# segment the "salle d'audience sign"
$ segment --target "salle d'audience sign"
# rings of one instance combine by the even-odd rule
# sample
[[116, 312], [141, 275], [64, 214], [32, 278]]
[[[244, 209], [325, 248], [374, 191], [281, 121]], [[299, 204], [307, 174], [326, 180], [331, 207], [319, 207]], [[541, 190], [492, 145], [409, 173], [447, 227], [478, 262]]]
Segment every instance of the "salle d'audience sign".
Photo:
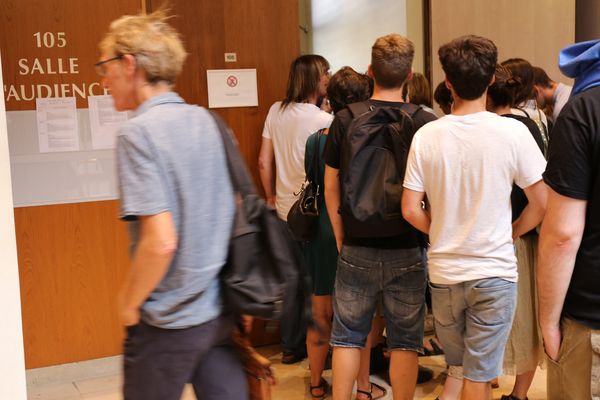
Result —
[[[53, 57], [20, 58], [16, 60], [3, 60], [4, 63], [17, 62], [16, 79], [27, 77], [36, 78], [34, 83], [4, 83], [4, 89], [5, 101], [8, 107], [12, 102], [32, 101], [38, 98], [61, 97], [74, 97], [84, 99], [88, 96], [105, 95], [109, 92], [98, 82], [86, 83], [79, 83], [69, 82], [69, 77], [80, 74], [80, 65], [78, 57], [57, 56]], [[34, 32], [30, 38], [33, 46], [40, 49], [56, 50], [56, 53], [65, 54], [64, 49], [68, 49], [68, 38], [65, 32]], [[42, 78], [61, 76], [60, 83], [38, 83]]]

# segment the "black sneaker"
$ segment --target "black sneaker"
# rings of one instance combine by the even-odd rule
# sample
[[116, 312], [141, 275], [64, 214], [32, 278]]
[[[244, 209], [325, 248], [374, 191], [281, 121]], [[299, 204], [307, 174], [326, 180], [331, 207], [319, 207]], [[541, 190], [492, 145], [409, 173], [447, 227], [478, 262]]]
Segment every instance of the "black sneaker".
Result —
[[421, 384], [429, 381], [433, 378], [434, 374], [432, 369], [419, 365], [418, 369], [417, 384]]
[[281, 359], [282, 364], [293, 364], [301, 361], [307, 357], [307, 354], [305, 349], [304, 351], [298, 352], [288, 352], [284, 351], [282, 357], [282, 361]]

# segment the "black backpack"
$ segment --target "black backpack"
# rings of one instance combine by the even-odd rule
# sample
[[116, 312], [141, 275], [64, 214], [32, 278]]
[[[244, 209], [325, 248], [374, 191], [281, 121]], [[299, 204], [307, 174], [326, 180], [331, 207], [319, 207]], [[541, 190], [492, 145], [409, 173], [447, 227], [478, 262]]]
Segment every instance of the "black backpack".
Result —
[[341, 177], [341, 202], [340, 213], [343, 221], [345, 234], [350, 237], [359, 238], [381, 238], [401, 235], [415, 230], [402, 216], [401, 205], [402, 187], [410, 145], [416, 129], [413, 119], [420, 107], [406, 102], [401, 108], [389, 106], [377, 107], [369, 106], [369, 102], [351, 103], [348, 107], [353, 117], [346, 135], [342, 140], [340, 173]]

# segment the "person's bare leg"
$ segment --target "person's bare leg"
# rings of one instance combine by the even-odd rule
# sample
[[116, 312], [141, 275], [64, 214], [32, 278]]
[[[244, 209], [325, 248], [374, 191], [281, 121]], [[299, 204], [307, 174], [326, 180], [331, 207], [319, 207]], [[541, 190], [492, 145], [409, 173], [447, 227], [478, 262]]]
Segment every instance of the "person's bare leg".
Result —
[[[323, 372], [329, 347], [329, 339], [331, 335], [332, 318], [332, 296], [312, 296], [312, 312], [314, 321], [322, 329], [322, 335], [313, 329], [309, 329], [307, 333], [307, 349], [311, 376], [310, 379], [310, 386], [313, 387], [320, 385]], [[317, 396], [324, 393], [321, 389], [315, 389], [310, 392]]]
[[475, 382], [465, 378], [463, 384], [463, 388], [461, 398], [461, 400], [486, 400], [491, 399], [491, 386], [489, 382]]
[[532, 370], [516, 376], [515, 383], [511, 395], [512, 395], [520, 399], [526, 399], [528, 391], [531, 385], [535, 375], [536, 370]]
[[332, 371], [333, 393], [333, 400], [347, 400], [351, 399], [353, 386], [358, 374], [360, 365], [361, 349], [357, 348], [334, 347], [333, 354]]
[[463, 379], [459, 379], [448, 375], [444, 384], [442, 393], [438, 396], [439, 400], [459, 400], [463, 385]]
[[[357, 389], [362, 391], [369, 392], [372, 390], [372, 397], [377, 398], [383, 394], [381, 390], [375, 386], [371, 387], [370, 378], [370, 355], [373, 344], [379, 343], [383, 340], [382, 336], [384, 325], [381, 317], [376, 316], [373, 319], [370, 332], [365, 343], [365, 348], [361, 350], [361, 355], [360, 366], [357, 379]], [[367, 399], [367, 396], [357, 392], [357, 399]]]
[[390, 370], [389, 374], [392, 387], [393, 395], [393, 400], [408, 400], [413, 399], [417, 380], [418, 370], [418, 356], [415, 351], [396, 350], [391, 351], [390, 366]]

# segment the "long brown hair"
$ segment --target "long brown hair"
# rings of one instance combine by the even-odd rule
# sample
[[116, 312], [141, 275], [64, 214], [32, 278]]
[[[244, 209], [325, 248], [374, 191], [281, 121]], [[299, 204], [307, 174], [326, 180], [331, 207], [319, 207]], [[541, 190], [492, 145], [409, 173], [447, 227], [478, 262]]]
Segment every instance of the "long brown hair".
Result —
[[308, 55], [303, 55], [295, 59], [291, 64], [287, 85], [286, 94], [281, 107], [283, 109], [293, 102], [302, 103], [307, 102], [310, 97], [317, 93], [321, 77], [329, 71], [329, 64], [325, 58], [319, 55], [310, 54]]

